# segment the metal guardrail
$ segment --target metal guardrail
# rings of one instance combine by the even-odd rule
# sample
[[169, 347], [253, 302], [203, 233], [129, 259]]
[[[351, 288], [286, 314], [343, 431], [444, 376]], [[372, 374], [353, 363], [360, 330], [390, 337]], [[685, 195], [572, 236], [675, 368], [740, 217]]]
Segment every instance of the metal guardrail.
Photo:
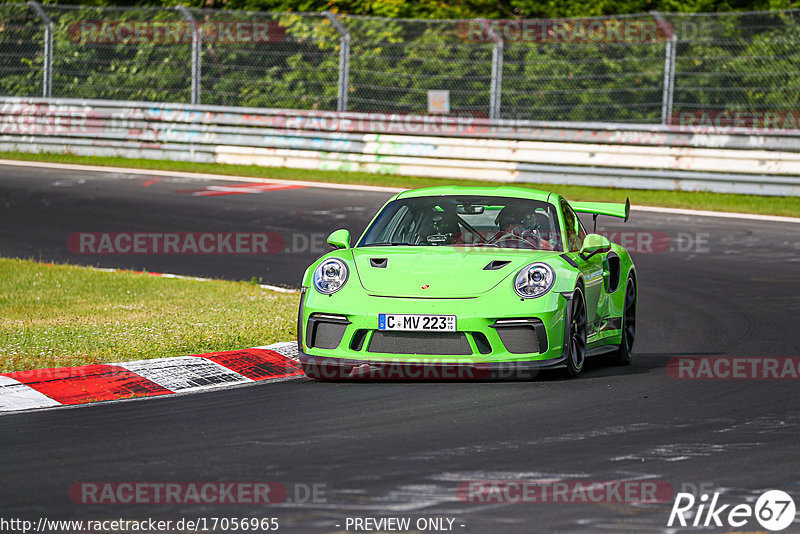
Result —
[[686, 131], [655, 125], [550, 123], [409, 115], [389, 115], [207, 106], [159, 103], [30, 98], [0, 98], [0, 150], [98, 155], [327, 170], [347, 170], [449, 178], [660, 189], [695, 190], [770, 195], [800, 196], [800, 137], [780, 133], [736, 132], [719, 133], [701, 129]]

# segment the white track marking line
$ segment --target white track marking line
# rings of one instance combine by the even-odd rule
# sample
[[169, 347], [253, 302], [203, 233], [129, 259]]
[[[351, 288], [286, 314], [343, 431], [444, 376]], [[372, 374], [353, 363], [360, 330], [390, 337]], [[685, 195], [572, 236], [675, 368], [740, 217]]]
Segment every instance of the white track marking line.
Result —
[[639, 211], [681, 215], [742, 219], [775, 222], [800, 223], [800, 218], [783, 216], [778, 216], [755, 214], [701, 210], [696, 210], [637, 205], [630, 208], [632, 212]]
[[[0, 160], [0, 165], [4, 165], [98, 172], [111, 172], [152, 176], [165, 176], [211, 180], [225, 180], [241, 182], [260, 182], [269, 181], [277, 184], [298, 185], [310, 187], [362, 191], [368, 191], [398, 193], [407, 189], [389, 187], [302, 181], [265, 178], [260, 178], [175, 171], [164, 171], [141, 169], [53, 163], [18, 160]], [[800, 218], [742, 213], [699, 210], [682, 209], [648, 206], [634, 206], [631, 211], [645, 211], [663, 213], [709, 217], [732, 218], [777, 222], [800, 223]], [[510, 182], [506, 185], [519, 185]]]
[[271, 350], [280, 354], [292, 360], [299, 361], [298, 352], [298, 347], [296, 342], [291, 341], [289, 342], [279, 342], [267, 346], [257, 347], [252, 347], [256, 349]]
[[0, 412], [7, 411], [16, 411], [50, 407], [62, 406], [60, 403], [32, 388], [10, 377], [0, 375]]
[[163, 176], [212, 180], [258, 183], [270, 182], [277, 184], [293, 185], [317, 188], [337, 189], [397, 193], [407, 189], [377, 186], [346, 184], [278, 179], [263, 177], [259, 178], [229, 175], [223, 175], [207, 173], [194, 173], [190, 172], [110, 167], [69, 164], [59, 164], [43, 162], [35, 162], [20, 160], [0, 160], [0, 165], [47, 168], [56, 169], [82, 171], [132, 174], [154, 176]]
[[202, 390], [222, 387], [234, 384], [254, 382], [253, 380], [203, 357], [194, 356], [164, 358], [117, 363], [113, 364], [129, 370], [173, 392], [180, 392]]

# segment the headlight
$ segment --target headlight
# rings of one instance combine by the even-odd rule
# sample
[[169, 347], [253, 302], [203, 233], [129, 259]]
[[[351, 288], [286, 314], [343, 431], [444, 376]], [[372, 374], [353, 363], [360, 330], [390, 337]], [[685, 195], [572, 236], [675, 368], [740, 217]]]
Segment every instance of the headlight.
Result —
[[348, 269], [345, 263], [335, 257], [322, 262], [316, 269], [314, 273], [313, 281], [314, 286], [320, 293], [330, 295], [341, 289], [348, 279]]
[[555, 272], [550, 266], [544, 263], [535, 263], [525, 266], [516, 276], [514, 282], [514, 290], [521, 298], [535, 298], [544, 295], [552, 288], [555, 281]]

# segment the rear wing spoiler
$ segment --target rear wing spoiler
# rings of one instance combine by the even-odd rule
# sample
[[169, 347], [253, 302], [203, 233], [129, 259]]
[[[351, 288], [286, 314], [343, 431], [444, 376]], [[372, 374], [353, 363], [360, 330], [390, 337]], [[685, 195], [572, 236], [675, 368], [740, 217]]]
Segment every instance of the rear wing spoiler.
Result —
[[626, 223], [630, 213], [630, 202], [628, 198], [624, 204], [620, 203], [596, 202], [571, 202], [570, 204], [575, 212], [584, 213], [590, 213], [595, 216], [602, 215], [623, 218]]

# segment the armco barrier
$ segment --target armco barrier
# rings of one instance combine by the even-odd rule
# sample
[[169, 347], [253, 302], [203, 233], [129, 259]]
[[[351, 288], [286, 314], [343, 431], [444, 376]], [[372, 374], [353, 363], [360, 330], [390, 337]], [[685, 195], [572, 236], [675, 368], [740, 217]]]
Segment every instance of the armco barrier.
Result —
[[355, 170], [368, 172], [498, 181], [732, 192], [752, 194], [800, 196], [800, 136], [796, 134], [731, 131], [723, 133], [700, 129], [682, 131], [669, 126], [491, 121], [482, 118], [368, 114], [199, 106], [180, 104], [28, 98], [0, 98], [0, 151], [49, 152], [218, 163], [228, 163], [324, 170]]

